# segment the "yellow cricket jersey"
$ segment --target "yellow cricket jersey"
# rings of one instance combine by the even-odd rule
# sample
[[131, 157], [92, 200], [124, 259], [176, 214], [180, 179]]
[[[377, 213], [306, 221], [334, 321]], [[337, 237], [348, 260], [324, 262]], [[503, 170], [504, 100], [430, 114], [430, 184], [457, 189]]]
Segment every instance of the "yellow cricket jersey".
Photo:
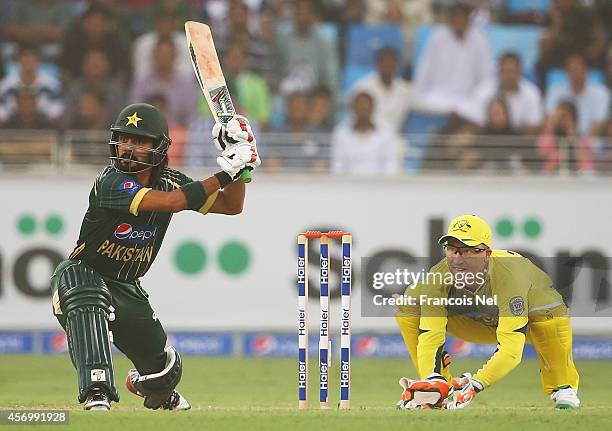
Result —
[[[524, 346], [529, 312], [540, 311], [563, 306], [562, 296], [552, 287], [552, 281], [546, 273], [534, 265], [529, 259], [511, 251], [494, 250], [490, 259], [487, 271], [483, 276], [485, 282], [475, 292], [455, 287], [457, 283], [448, 282], [450, 273], [447, 261], [443, 259], [430, 270], [426, 281], [406, 290], [405, 295], [415, 299], [416, 305], [400, 307], [399, 316], [420, 315], [417, 354], [418, 372], [422, 379], [431, 373], [441, 371], [442, 352], [446, 336], [447, 319], [457, 315], [465, 316], [495, 329], [498, 347], [495, 353], [473, 377], [487, 386], [499, 380], [520, 363]], [[428, 277], [434, 274], [439, 277]]]

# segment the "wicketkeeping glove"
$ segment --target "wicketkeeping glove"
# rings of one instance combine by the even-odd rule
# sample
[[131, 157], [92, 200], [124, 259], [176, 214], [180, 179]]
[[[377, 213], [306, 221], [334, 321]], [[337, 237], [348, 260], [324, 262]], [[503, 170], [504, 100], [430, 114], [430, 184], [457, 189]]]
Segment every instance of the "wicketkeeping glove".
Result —
[[479, 381], [473, 378], [471, 373], [467, 372], [453, 379], [453, 386], [456, 390], [453, 402], [448, 403], [446, 406], [447, 409], [461, 409], [467, 407], [477, 395], [480, 392], [484, 389], [484, 385]]
[[243, 142], [238, 144], [230, 146], [225, 150], [222, 153], [217, 159], [217, 163], [221, 168], [224, 171], [230, 175], [232, 179], [235, 179], [242, 170], [252, 165], [258, 166], [258, 156], [256, 151], [256, 147], [247, 142]]
[[448, 397], [452, 392], [452, 388], [442, 375], [434, 373], [429, 375], [426, 379], [418, 380], [412, 380], [405, 377], [401, 378], [399, 382], [400, 386], [404, 389], [401, 400], [397, 404], [397, 409], [413, 409], [436, 408], [443, 408]]

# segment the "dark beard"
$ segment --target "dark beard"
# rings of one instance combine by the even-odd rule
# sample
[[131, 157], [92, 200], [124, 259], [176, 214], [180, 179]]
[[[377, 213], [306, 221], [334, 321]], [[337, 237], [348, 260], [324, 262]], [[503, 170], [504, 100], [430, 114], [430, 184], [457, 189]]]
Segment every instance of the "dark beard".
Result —
[[120, 160], [120, 166], [123, 171], [129, 173], [136, 172], [144, 170], [142, 169], [149, 167], [145, 164], [149, 161], [143, 161], [136, 158], [132, 158], [133, 154], [125, 153], [120, 156], [124, 160]]
[[138, 171], [142, 169], [139, 165], [141, 165], [135, 161], [120, 160], [120, 166], [122, 171], [128, 173], [130, 173]]

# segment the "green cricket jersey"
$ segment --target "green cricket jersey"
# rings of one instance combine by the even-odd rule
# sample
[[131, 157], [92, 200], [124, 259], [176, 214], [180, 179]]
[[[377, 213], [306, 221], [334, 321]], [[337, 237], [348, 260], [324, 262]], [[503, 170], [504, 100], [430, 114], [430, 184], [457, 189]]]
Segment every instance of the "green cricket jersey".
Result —
[[[97, 177], [89, 196], [89, 206], [83, 220], [77, 245], [69, 258], [82, 260], [103, 276], [119, 281], [130, 282], [142, 277], [149, 269], [159, 250], [173, 214], [169, 212], [139, 212], [138, 207], [146, 193], [151, 190], [137, 182], [135, 178], [129, 174], [120, 172], [108, 165]], [[177, 189], [193, 180], [181, 172], [166, 168], [162, 173], [160, 181], [153, 189], [168, 192]], [[210, 196], [199, 212], [206, 213], [216, 199], [217, 193]]]

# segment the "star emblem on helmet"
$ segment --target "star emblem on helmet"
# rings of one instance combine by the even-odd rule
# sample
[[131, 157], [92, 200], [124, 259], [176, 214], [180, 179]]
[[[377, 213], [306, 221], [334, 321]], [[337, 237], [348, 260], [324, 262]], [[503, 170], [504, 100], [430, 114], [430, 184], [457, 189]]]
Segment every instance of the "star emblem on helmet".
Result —
[[131, 124], [132, 124], [136, 127], [138, 127], [138, 122], [142, 120], [142, 118], [139, 118], [137, 112], [134, 112], [134, 114], [130, 116], [126, 117], [128, 121], [127, 122], [126, 126], [128, 126]]

